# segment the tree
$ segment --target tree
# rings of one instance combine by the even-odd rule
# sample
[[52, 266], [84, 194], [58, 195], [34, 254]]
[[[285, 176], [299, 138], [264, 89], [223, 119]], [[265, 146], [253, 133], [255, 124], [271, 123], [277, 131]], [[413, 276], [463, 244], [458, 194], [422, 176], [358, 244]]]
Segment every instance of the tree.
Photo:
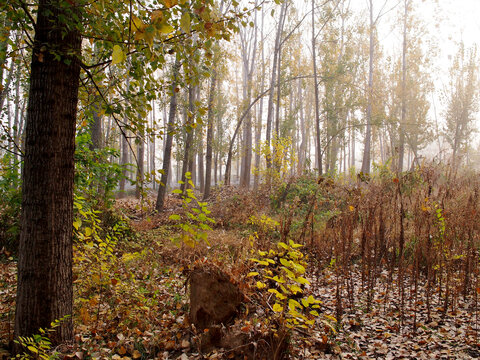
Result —
[[[48, 328], [53, 320], [72, 314], [73, 295], [72, 280], [72, 242], [75, 129], [80, 69], [81, 37], [78, 28], [78, 11], [71, 3], [55, 0], [39, 0], [31, 66], [29, 96], [26, 123], [26, 135], [22, 194], [22, 214], [18, 266], [18, 277], [15, 322], [15, 337], [33, 335], [40, 328]], [[56, 343], [73, 339], [72, 319], [64, 320], [51, 339]]]
[[446, 120], [445, 135], [446, 138], [452, 148], [452, 167], [458, 165], [461, 150], [466, 148], [473, 132], [473, 122], [475, 113], [480, 109], [478, 104], [479, 96], [478, 60], [476, 48], [465, 49], [463, 42], [458, 51], [450, 68], [450, 77], [449, 86], [446, 92], [446, 97], [448, 102], [448, 106], [445, 115]]
[[206, 149], [206, 162], [205, 185], [204, 194], [203, 199], [205, 200], [210, 196], [211, 184], [212, 159], [213, 153], [213, 137], [214, 131], [213, 127], [214, 119], [214, 99], [216, 87], [217, 79], [217, 72], [215, 68], [214, 68], [211, 80], [210, 81], [210, 86], [208, 102], [207, 128]]
[[164, 150], [162, 173], [157, 197], [156, 208], [159, 212], [163, 210], [166, 193], [167, 185], [171, 164], [171, 156], [176, 112], [177, 106], [177, 85], [179, 69], [180, 65], [178, 56], [173, 67], [173, 79], [171, 89], [171, 96], [170, 100], [168, 122], [167, 127], [166, 142]]
[[374, 11], [373, 0], [368, 0], [369, 16], [369, 62], [368, 79], [367, 96], [366, 119], [366, 126], [363, 156], [361, 172], [366, 173], [370, 173], [371, 157], [372, 127], [372, 110], [373, 104], [374, 72], [375, 51], [376, 45], [376, 33], [379, 20], [384, 15], [393, 8], [386, 10], [384, 10], [389, 0], [385, 0], [379, 12], [374, 17]]

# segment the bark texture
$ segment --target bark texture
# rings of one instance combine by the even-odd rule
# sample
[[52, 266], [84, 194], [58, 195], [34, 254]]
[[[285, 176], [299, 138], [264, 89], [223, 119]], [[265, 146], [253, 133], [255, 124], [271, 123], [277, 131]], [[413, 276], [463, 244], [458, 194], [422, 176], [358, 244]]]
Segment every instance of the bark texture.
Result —
[[[36, 334], [40, 328], [49, 328], [52, 321], [72, 314], [73, 293], [72, 286], [72, 237], [75, 129], [79, 80], [80, 64], [76, 57], [65, 55], [69, 53], [80, 54], [81, 36], [74, 29], [72, 15], [75, 11], [68, 2], [48, 0], [40, 0], [39, 4], [30, 78], [29, 99], [27, 111], [25, 152], [23, 177], [22, 228], [20, 236], [15, 324], [15, 337]], [[73, 339], [73, 328], [71, 319], [63, 322], [51, 338], [54, 344]], [[60, 60], [55, 59], [53, 52], [62, 56]]]

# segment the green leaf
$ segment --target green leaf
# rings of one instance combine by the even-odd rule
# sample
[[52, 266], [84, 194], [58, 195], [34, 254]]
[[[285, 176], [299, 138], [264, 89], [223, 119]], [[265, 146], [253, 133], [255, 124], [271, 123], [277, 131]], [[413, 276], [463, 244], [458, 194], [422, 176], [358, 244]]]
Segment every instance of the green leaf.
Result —
[[112, 58], [112, 64], [118, 64], [124, 61], [126, 57], [122, 49], [119, 45], [114, 45], [113, 49]]
[[172, 191], [172, 194], [182, 194], [182, 190], [178, 189], [176, 189]]
[[180, 215], [176, 214], [173, 214], [169, 216], [169, 219], [172, 220], [177, 221], [181, 219]]

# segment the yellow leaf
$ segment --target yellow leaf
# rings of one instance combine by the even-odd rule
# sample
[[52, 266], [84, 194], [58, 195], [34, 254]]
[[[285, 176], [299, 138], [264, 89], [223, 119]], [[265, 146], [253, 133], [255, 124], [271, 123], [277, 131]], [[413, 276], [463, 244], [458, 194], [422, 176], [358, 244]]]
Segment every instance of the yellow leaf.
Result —
[[164, 34], [168, 34], [174, 31], [174, 29], [171, 25], [164, 23], [159, 28], [160, 33]]
[[125, 60], [126, 57], [122, 49], [119, 45], [114, 45], [113, 49], [112, 58], [112, 64], [118, 64]]
[[289, 242], [291, 247], [295, 249], [298, 248], [303, 247], [303, 245], [299, 244], [296, 243], [291, 240]]
[[257, 272], [251, 272], [246, 276], [248, 277], [252, 277], [260, 274]]
[[[294, 285], [289, 285], [289, 287], [293, 294], [300, 293], [304, 292], [303, 291], [299, 286], [292, 284]], [[303, 298], [302, 301], [303, 303]]]
[[275, 296], [278, 298], [276, 299], [283, 300], [287, 298], [277, 290], [275, 289], [268, 289], [268, 292], [275, 294]]
[[296, 279], [298, 283], [303, 284], [310, 284], [310, 282], [306, 279], [302, 277], [299, 277]]
[[186, 12], [182, 14], [180, 21], [180, 27], [185, 33], [190, 34], [191, 19], [189, 14], [190, 13]]
[[132, 19], [133, 30], [136, 32], [139, 31], [143, 31], [145, 27], [145, 26], [142, 21], [142, 20], [137, 17], [138, 16], [133, 16]]
[[349, 209], [352, 213], [355, 209], [354, 206], [350, 205], [349, 208]]
[[291, 267], [291, 263], [287, 260], [283, 258], [280, 258], [280, 263], [285, 266], [287, 267]]
[[302, 308], [303, 308], [301, 304], [297, 301], [293, 299], [289, 299], [288, 306], [289, 304], [289, 309], [296, 309], [297, 307]]
[[80, 219], [79, 221], [78, 219], [74, 221], [73, 225], [76, 230], [78, 230], [82, 223]]
[[256, 285], [258, 289], [262, 289], [266, 287], [266, 284], [262, 283], [264, 282], [257, 281]]
[[283, 307], [280, 304], [276, 303], [273, 306], [273, 311], [277, 312], [281, 312], [283, 311]]

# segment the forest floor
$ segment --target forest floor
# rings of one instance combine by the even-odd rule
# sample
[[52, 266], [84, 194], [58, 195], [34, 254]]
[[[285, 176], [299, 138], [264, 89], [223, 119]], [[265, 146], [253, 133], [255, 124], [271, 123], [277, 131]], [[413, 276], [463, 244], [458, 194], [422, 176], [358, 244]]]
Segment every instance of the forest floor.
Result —
[[[210, 246], [201, 245], [194, 249], [174, 246], [170, 239], [177, 232], [167, 215], [177, 212], [180, 207], [177, 199], [168, 198], [166, 213], [149, 218], [134, 199], [117, 200], [116, 209], [128, 216], [132, 227], [138, 234], [135, 241], [118, 243], [113, 255], [75, 254], [75, 344], [57, 349], [63, 359], [216, 359], [243, 358], [233, 351], [217, 348], [201, 352], [198, 347], [203, 335], [192, 326], [188, 319], [189, 301], [187, 285], [189, 272], [195, 267], [208, 263], [219, 268], [243, 284], [242, 290], [249, 294], [252, 303], [241, 310], [234, 324], [256, 345], [257, 334], [268, 330], [268, 323], [262, 322], [270, 309], [261, 306], [252, 294], [257, 290], [248, 278], [249, 236], [245, 227], [216, 227], [208, 233]], [[397, 279], [389, 279], [387, 271], [378, 274], [371, 297], [363, 282], [360, 268], [353, 271], [351, 295], [339, 296], [336, 273], [332, 266], [319, 266], [312, 256], [305, 276], [310, 282], [304, 291], [322, 301], [321, 312], [341, 320], [332, 325], [334, 330], [319, 318], [312, 328], [293, 330], [290, 342], [291, 357], [298, 359], [463, 359], [480, 358], [478, 331], [480, 324], [477, 306], [471, 301], [464, 302], [459, 295], [445, 312], [442, 297], [435, 291], [429, 300], [420, 297], [421, 290], [411, 296], [407, 284], [403, 299], [396, 287]], [[0, 340], [4, 349], [13, 336], [13, 328], [15, 293], [16, 261], [3, 256], [0, 266]], [[0, 350], [0, 359], [9, 358], [7, 350]], [[427, 300], [432, 304], [429, 318], [426, 309]], [[212, 203], [211, 208], [224, 205]]]

